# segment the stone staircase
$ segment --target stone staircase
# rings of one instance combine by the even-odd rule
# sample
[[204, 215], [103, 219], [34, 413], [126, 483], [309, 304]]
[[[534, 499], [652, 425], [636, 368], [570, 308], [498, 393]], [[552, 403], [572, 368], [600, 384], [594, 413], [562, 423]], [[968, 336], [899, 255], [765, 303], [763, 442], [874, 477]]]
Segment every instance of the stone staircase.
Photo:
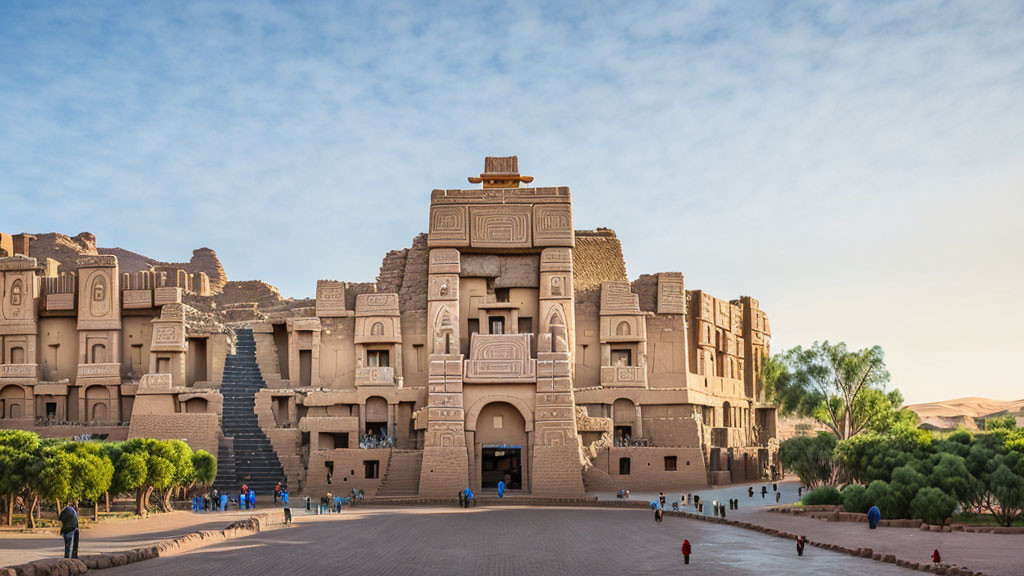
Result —
[[222, 435], [218, 441], [217, 466], [217, 472], [215, 480], [214, 487], [221, 491], [227, 490], [232, 491], [237, 490], [239, 484], [236, 478], [235, 462], [233, 446], [233, 439]]
[[257, 496], [270, 494], [277, 483], [286, 479], [283, 468], [269, 440], [258, 424], [258, 418], [255, 412], [255, 393], [265, 386], [256, 358], [256, 346], [252, 329], [237, 329], [236, 354], [226, 356], [221, 392], [224, 398], [222, 425], [225, 441], [219, 445], [218, 461], [227, 461], [229, 466], [233, 466], [233, 477], [219, 474], [214, 486], [233, 494], [243, 482], [257, 492]]
[[399, 497], [404, 498], [417, 495], [418, 491], [423, 452], [419, 450], [406, 450], [392, 449], [384, 479], [380, 487], [375, 494], [375, 499], [383, 499]]

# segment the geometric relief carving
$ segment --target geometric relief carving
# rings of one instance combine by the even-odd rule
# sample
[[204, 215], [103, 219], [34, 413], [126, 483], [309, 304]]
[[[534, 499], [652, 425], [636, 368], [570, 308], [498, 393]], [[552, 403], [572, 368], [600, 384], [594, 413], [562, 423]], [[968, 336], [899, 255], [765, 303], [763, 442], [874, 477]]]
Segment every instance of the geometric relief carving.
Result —
[[546, 248], [541, 252], [540, 269], [541, 272], [551, 272], [562, 271], [567, 272], [572, 270], [572, 250], [569, 248]]
[[540, 299], [565, 299], [572, 298], [573, 294], [571, 279], [571, 275], [567, 272], [541, 272]]
[[356, 317], [379, 316], [399, 316], [398, 294], [394, 293], [371, 293], [357, 295], [356, 300], [356, 308], [355, 313]]
[[175, 325], [162, 325], [164, 326], [159, 326], [154, 329], [154, 344], [159, 345], [173, 345], [177, 343], [179, 339], [179, 327]]
[[743, 310], [742, 306], [735, 304], [730, 304], [731, 312], [731, 317], [730, 330], [736, 334], [741, 334], [743, 329]]
[[152, 307], [153, 295], [152, 290], [143, 290], [124, 290], [122, 293], [122, 304], [125, 309], [133, 309], [148, 308]]
[[630, 283], [627, 281], [607, 281], [601, 283], [600, 315], [628, 313], [640, 313], [639, 296], [631, 292]]
[[316, 315], [320, 317], [335, 317], [348, 316], [345, 305], [345, 284], [341, 282], [324, 280], [317, 281], [316, 300]]
[[534, 246], [573, 246], [573, 234], [571, 208], [569, 204], [542, 204], [534, 207]]
[[685, 313], [685, 293], [682, 273], [663, 273], [658, 275], [658, 287], [657, 310], [658, 314], [681, 314]]
[[531, 231], [530, 227], [531, 211], [530, 206], [514, 205], [502, 206], [474, 206], [470, 208], [471, 222], [471, 246], [496, 248], [505, 247], [531, 247]]
[[551, 447], [576, 447], [576, 436], [571, 426], [561, 423], [537, 423], [537, 445]]
[[707, 293], [700, 292], [700, 319], [711, 323], [715, 323], [715, 299]]
[[439, 274], [443, 273], [456, 274], [460, 273], [460, 254], [457, 249], [449, 248], [440, 248], [430, 250], [428, 273], [433, 274]]
[[491, 335], [473, 334], [471, 343], [470, 357], [466, 364], [465, 382], [532, 382], [536, 380], [536, 361], [530, 357], [530, 346], [531, 334]]
[[160, 318], [162, 320], [168, 320], [180, 322], [184, 322], [185, 318], [184, 305], [180, 303], [170, 303], [162, 306]]
[[469, 245], [469, 225], [467, 217], [467, 208], [463, 206], [435, 205], [430, 207], [428, 246], [446, 246], [461, 247]]
[[89, 301], [89, 311], [92, 316], [96, 318], [101, 318], [105, 316], [109, 313], [111, 307], [108, 297], [109, 293], [109, 289], [106, 277], [101, 273], [97, 273], [92, 276], [88, 297]]
[[731, 306], [729, 302], [715, 298], [715, 322], [718, 327], [727, 330], [731, 329]]

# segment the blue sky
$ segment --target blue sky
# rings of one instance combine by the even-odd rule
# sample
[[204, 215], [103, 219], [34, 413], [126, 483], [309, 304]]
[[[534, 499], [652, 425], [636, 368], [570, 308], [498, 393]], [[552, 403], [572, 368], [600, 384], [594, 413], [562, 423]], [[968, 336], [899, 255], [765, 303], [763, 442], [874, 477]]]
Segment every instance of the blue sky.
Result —
[[291, 296], [312, 296], [317, 278], [369, 281], [375, 278], [383, 255], [425, 230], [430, 189], [468, 186], [464, 177], [481, 172], [484, 155], [515, 155], [536, 184], [572, 187], [576, 228], [613, 227], [623, 242], [630, 276], [665, 270], [683, 271], [687, 284], [725, 298], [753, 294], [772, 315], [776, 349], [824, 338], [885, 347], [895, 383], [912, 402], [977, 394], [1006, 399], [1024, 396], [1018, 359], [1024, 346], [1024, 243], [1020, 219], [1024, 202], [1024, 4], [1019, 2], [881, 3], [521, 3], [17, 2], [0, 2], [0, 231], [94, 232], [101, 246], [121, 246], [162, 260], [181, 261], [200, 245], [216, 249], [231, 279], [264, 279]]

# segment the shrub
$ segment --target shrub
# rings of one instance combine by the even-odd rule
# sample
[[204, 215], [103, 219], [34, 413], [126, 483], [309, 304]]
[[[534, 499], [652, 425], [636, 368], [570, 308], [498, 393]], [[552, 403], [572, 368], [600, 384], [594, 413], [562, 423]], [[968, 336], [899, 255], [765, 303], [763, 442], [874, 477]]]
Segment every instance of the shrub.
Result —
[[870, 506], [867, 496], [867, 488], [859, 484], [851, 484], [844, 488], [841, 492], [842, 501], [844, 508], [847, 512], [860, 513], [866, 513]]
[[804, 495], [801, 501], [805, 506], [824, 505], [838, 505], [843, 504], [843, 500], [838, 490], [832, 486], [822, 486], [811, 491]]
[[951, 516], [957, 505], [956, 499], [937, 488], [931, 487], [920, 488], [910, 505], [910, 513], [913, 518], [918, 518], [929, 524], [941, 525]]
[[888, 483], [882, 480], [874, 480], [867, 488], [865, 496], [868, 502], [868, 507], [873, 506], [877, 506], [883, 518], [892, 519], [902, 517], [901, 513], [906, 506], [900, 501], [901, 497], [896, 493]]

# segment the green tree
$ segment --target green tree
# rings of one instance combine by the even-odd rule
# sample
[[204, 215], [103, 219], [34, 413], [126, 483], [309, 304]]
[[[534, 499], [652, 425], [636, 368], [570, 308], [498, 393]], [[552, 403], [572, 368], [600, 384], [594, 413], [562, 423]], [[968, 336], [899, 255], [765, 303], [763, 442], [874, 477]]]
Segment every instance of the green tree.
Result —
[[986, 431], [999, 430], [1012, 430], [1016, 429], [1016, 424], [1015, 417], [1011, 414], [1006, 414], [1004, 415], [986, 418], [984, 422], [984, 427]]
[[[38, 435], [32, 432], [17, 430], [0, 430], [0, 496], [6, 524], [10, 527], [13, 523], [13, 513], [15, 501], [26, 489], [28, 485], [28, 469], [33, 458], [37, 457], [37, 453], [40, 447], [40, 439]], [[34, 509], [30, 507], [27, 511], [27, 516], [31, 517]]]
[[203, 487], [212, 485], [215, 480], [217, 472], [217, 458], [205, 450], [197, 450], [192, 457], [192, 462], [195, 473], [195, 483]]
[[825, 342], [816, 342], [809, 348], [797, 347], [784, 352], [778, 360], [786, 369], [775, 366], [775, 361], [769, 361], [771, 371], [765, 381], [765, 389], [770, 389], [780, 408], [780, 413], [813, 417], [830, 429], [837, 439], [844, 440], [870, 429], [883, 430], [900, 418], [893, 415], [899, 410], [902, 399], [898, 392], [885, 394], [884, 389], [889, 380], [889, 374], [884, 361], [884, 353], [879, 346], [851, 352], [844, 343], [833, 344]]
[[124, 442], [121, 447], [122, 452], [118, 460], [115, 473], [115, 484], [118, 488], [135, 492], [136, 502], [136, 514], [140, 516], [147, 514], [149, 500], [154, 491], [165, 491], [172, 485], [175, 475], [175, 465], [164, 456], [171, 456], [176, 450], [167, 446], [165, 442], [151, 439], [136, 438]]
[[836, 440], [834, 436], [825, 432], [820, 432], [815, 436], [800, 436], [788, 439], [780, 445], [780, 458], [784, 467], [795, 472], [799, 477], [804, 485], [811, 489], [824, 485], [830, 485], [835, 482], [833, 460], [833, 452], [836, 446]]
[[847, 512], [858, 513], [866, 513], [870, 506], [867, 497], [867, 488], [859, 484], [850, 484], [841, 491], [841, 495], [844, 508]]
[[957, 505], [956, 499], [952, 496], [935, 487], [925, 487], [920, 489], [910, 503], [909, 513], [912, 518], [917, 518], [929, 524], [938, 525], [944, 524], [946, 519], [951, 516]]
[[63, 445], [64, 451], [72, 455], [72, 473], [74, 480], [74, 490], [75, 500], [82, 499], [93, 503], [94, 520], [98, 519], [99, 500], [111, 486], [114, 474], [114, 467], [101, 443], [97, 442], [73, 442]]
[[892, 488], [888, 483], [882, 480], [875, 480], [868, 485], [866, 492], [866, 498], [869, 502], [869, 506], [877, 506], [883, 518], [893, 519], [902, 517], [904, 505], [900, 501], [900, 497]]
[[936, 455], [936, 461], [930, 473], [928, 482], [930, 486], [935, 487], [952, 496], [965, 510], [977, 500], [981, 488], [978, 480], [971, 475], [966, 466], [964, 458], [956, 454], [948, 452], [943, 452]]
[[1024, 508], [1024, 479], [1021, 474], [1012, 469], [1003, 458], [990, 476], [986, 486], [992, 497], [986, 500], [986, 506], [1002, 526], [1011, 526], [1020, 517]]

